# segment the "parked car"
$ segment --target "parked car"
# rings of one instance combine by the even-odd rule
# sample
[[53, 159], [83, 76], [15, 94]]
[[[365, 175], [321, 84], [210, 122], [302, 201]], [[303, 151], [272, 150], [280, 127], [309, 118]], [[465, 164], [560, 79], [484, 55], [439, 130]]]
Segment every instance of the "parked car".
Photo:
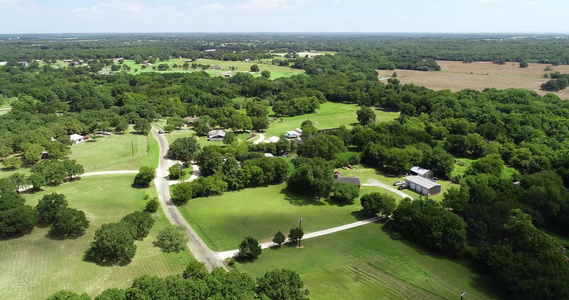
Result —
[[158, 133], [160, 134], [164, 134], [164, 130], [159, 130]]
[[400, 187], [399, 185], [398, 190], [403, 190], [409, 188], [407, 186], [403, 185], [401, 186]]
[[397, 181], [393, 183], [393, 186], [400, 186], [405, 185], [405, 182], [403, 181]]

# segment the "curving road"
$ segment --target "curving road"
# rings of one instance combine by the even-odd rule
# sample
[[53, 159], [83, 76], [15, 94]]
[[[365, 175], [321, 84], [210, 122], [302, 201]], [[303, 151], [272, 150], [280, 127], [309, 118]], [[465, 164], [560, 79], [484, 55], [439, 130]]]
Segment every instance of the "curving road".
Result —
[[219, 267], [227, 269], [223, 262], [215, 252], [211, 251], [199, 236], [186, 221], [177, 208], [173, 204], [171, 200], [169, 188], [170, 186], [168, 179], [168, 168], [171, 164], [171, 162], [167, 157], [168, 143], [166, 139], [163, 135], [159, 134], [157, 128], [152, 128], [152, 134], [159, 143], [160, 151], [159, 165], [156, 171], [157, 178], [154, 181], [157, 188], [158, 196], [160, 203], [165, 214], [171, 223], [175, 225], [181, 225], [185, 227], [185, 230], [189, 240], [187, 245], [197, 260], [204, 263], [211, 270], [214, 268]]

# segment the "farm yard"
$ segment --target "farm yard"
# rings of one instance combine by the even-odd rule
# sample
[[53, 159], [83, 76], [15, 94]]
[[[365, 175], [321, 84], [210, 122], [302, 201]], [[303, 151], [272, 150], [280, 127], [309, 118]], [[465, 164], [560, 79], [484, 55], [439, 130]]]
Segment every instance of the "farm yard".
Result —
[[[390, 77], [394, 71], [396, 72], [401, 83], [405, 84], [412, 83], [435, 90], [444, 90], [448, 89], [455, 92], [468, 88], [478, 90], [483, 90], [487, 88], [507, 89], [508, 88], [519, 88], [532, 90], [541, 95], [544, 95], [551, 92], [540, 90], [540, 85], [550, 80], [543, 77], [544, 73], [549, 73], [557, 71], [564, 73], [569, 73], [569, 65], [554, 66], [546, 64], [530, 63], [528, 68], [520, 68], [519, 63], [509, 62], [503, 65], [494, 64], [491, 62], [481, 62], [465, 63], [458, 61], [436, 61], [441, 67], [441, 71], [437, 72], [429, 72], [395, 69], [397, 70], [382, 70], [378, 71], [378, 77], [383, 78]], [[563, 99], [569, 99], [569, 88], [563, 91], [552, 93]], [[553, 71], [544, 71], [548, 65]]]
[[266, 271], [284, 266], [299, 273], [305, 285], [310, 291], [310, 299], [458, 299], [461, 291], [467, 291], [468, 299], [496, 299], [500, 297], [492, 290], [491, 279], [481, 272], [475, 271], [473, 265], [463, 260], [453, 260], [433, 253], [412, 241], [400, 240], [393, 240], [382, 223], [373, 223], [367, 225], [301, 242], [305, 248], [299, 249], [289, 245], [264, 250], [262, 255], [254, 263], [246, 262], [239, 262], [236, 268], [254, 276], [262, 276]]
[[[78, 181], [68, 183], [33, 194], [25, 195], [26, 204], [34, 206], [43, 195], [56, 192], [65, 195], [70, 207], [85, 211], [90, 226], [84, 235], [74, 239], [56, 240], [46, 236], [50, 228], [35, 227], [31, 233], [18, 238], [3, 240], [0, 244], [0, 262], [2, 269], [0, 276], [0, 299], [44, 299], [58, 290], [67, 289], [79, 292], [86, 292], [92, 296], [98, 295], [104, 290], [111, 287], [127, 287], [136, 276], [144, 274], [155, 274], [163, 277], [180, 273], [193, 256], [188, 250], [178, 253], [165, 254], [151, 243], [156, 240], [157, 233], [170, 223], [160, 211], [149, 236], [142, 241], [136, 241], [137, 252], [129, 266], [100, 266], [94, 263], [83, 261], [83, 255], [93, 238], [95, 232], [102, 224], [119, 221], [122, 217], [136, 210], [142, 210], [145, 205], [145, 190], [130, 188], [134, 175], [107, 175], [100, 176], [86, 177]], [[156, 192], [150, 189], [151, 195]]]

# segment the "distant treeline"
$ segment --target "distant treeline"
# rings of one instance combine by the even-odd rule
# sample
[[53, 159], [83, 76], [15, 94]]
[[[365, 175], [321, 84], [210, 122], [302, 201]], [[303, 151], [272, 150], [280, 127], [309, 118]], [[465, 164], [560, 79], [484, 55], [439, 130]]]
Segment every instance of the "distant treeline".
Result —
[[[247, 59], [271, 58], [270, 52], [283, 53], [293, 53], [307, 51], [333, 51], [343, 53], [357, 51], [375, 51], [389, 57], [397, 57], [397, 60], [424, 59], [461, 61], [469, 62], [476, 61], [512, 61], [519, 62], [524, 61], [556, 64], [569, 64], [569, 39], [565, 36], [518, 36], [490, 35], [486, 36], [474, 35], [435, 35], [431, 36], [407, 35], [302, 35], [210, 35], [206, 37], [201, 35], [84, 35], [77, 39], [63, 39], [51, 36], [25, 36], [20, 39], [4, 40], [0, 45], [0, 61], [16, 60], [51, 59], [106, 59], [122, 57], [126, 59], [135, 59], [136, 54], [144, 58], [155, 57], [163, 60], [170, 57], [207, 58], [236, 61]], [[204, 52], [213, 49], [217, 51]]]

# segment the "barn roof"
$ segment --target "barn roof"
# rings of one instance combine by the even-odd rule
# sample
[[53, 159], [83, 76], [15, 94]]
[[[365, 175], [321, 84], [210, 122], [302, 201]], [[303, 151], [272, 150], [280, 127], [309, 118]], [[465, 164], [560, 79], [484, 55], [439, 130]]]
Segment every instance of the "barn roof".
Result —
[[424, 178], [420, 176], [408, 176], [407, 178], [406, 176], [406, 181], [414, 183], [419, 186], [424, 187], [428, 189], [438, 186], [442, 186], [441, 185], [435, 182]]
[[415, 166], [410, 169], [410, 171], [411, 171], [415, 173], [420, 175], [424, 175], [431, 170], [428, 169], [425, 169], [421, 167]]

